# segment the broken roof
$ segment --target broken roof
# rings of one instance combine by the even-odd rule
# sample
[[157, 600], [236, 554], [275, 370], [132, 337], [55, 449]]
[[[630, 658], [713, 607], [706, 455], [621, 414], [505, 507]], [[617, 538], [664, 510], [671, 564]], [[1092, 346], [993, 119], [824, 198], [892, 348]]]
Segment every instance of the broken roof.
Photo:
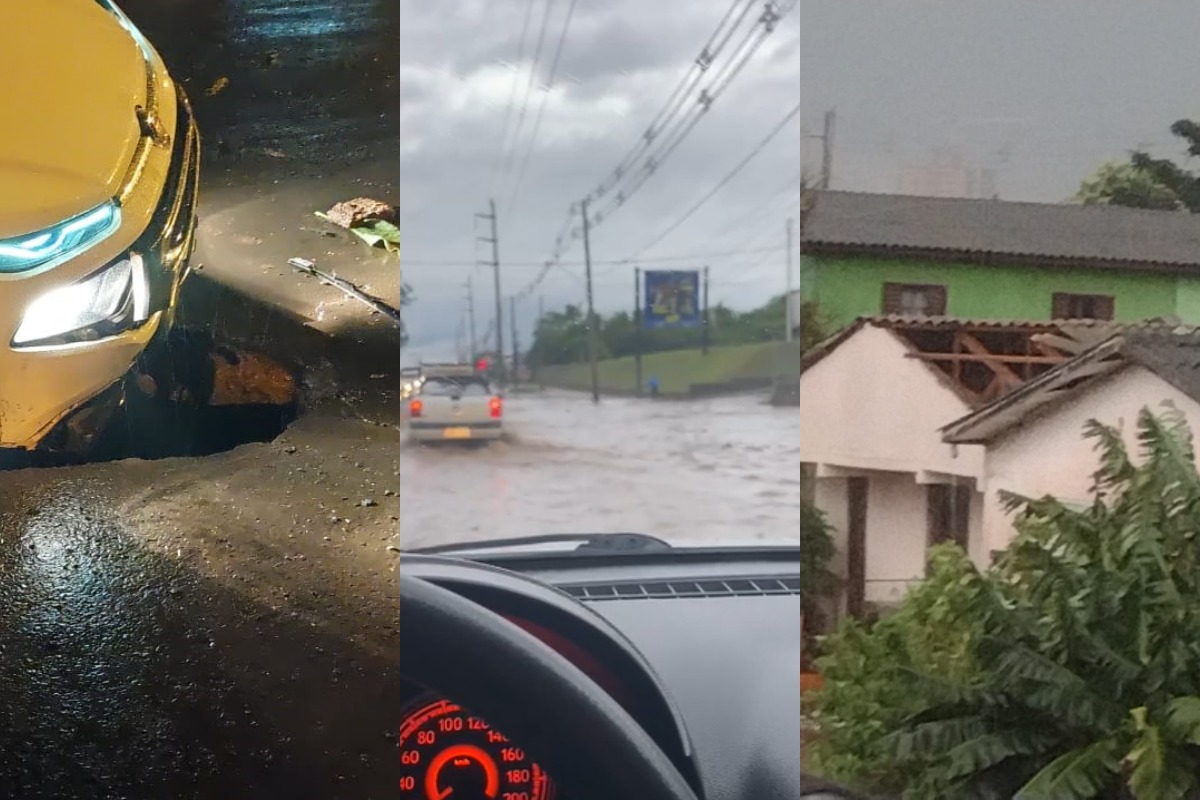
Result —
[[1014, 202], [990, 199], [940, 198], [815, 190], [801, 240], [801, 250], [808, 253], [885, 254], [898, 257], [955, 258], [970, 257], [971, 262], [988, 261], [1034, 265], [1066, 264], [1173, 271], [1200, 269], [1200, 216], [1184, 212], [1148, 210], [1111, 206]]
[[[975, 320], [946, 317], [883, 315], [862, 317], [804, 354], [801, 365], [801, 376], [865, 326], [887, 329], [908, 349], [908, 357], [922, 361], [942, 383], [957, 394], [971, 407], [978, 407], [1068, 358], [1061, 342], [1073, 342], [1070, 322]], [[1055, 342], [1041, 342], [1039, 336], [1057, 337]], [[1078, 321], [1080, 326], [1090, 326], [1088, 322]]]
[[943, 441], [954, 444], [976, 444], [989, 442], [1020, 423], [1030, 415], [1067, 400], [1128, 365], [1140, 365], [1188, 396], [1200, 402], [1200, 328], [1192, 326], [1151, 325], [1128, 327], [1007, 394], [943, 428]]

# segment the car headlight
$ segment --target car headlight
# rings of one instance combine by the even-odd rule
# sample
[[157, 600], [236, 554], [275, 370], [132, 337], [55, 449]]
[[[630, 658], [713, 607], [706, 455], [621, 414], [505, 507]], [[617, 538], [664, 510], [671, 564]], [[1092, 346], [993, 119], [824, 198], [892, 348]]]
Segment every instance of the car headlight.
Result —
[[51, 290], [37, 298], [26, 310], [12, 342], [13, 347], [92, 341], [118, 333], [148, 319], [148, 288], [143, 260], [137, 253], [130, 253], [98, 273], [80, 282]]
[[22, 236], [0, 240], [0, 273], [12, 274], [51, 268], [67, 261], [97, 244], [119, 228], [121, 221], [120, 206], [111, 201], [49, 228]]

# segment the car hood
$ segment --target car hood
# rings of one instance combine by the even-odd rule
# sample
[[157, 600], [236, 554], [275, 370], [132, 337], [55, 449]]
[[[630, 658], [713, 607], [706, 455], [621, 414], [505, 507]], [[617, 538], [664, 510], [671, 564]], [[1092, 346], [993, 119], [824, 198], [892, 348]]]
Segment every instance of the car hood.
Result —
[[138, 43], [114, 17], [93, 0], [0, 2], [0, 30], [6, 32], [0, 54], [0, 150], [0, 239], [43, 229], [115, 196], [132, 161], [141, 132], [135, 109], [147, 102], [148, 68]]

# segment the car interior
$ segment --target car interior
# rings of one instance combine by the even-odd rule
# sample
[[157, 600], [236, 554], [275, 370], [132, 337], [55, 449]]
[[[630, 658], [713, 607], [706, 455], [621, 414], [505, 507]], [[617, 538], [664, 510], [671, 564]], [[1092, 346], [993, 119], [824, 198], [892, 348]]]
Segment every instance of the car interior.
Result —
[[486, 796], [524, 800], [608, 800], [616, 796], [655, 800], [770, 800], [801, 797], [799, 694], [800, 690], [799, 555], [797, 547], [682, 548], [633, 534], [623, 542], [608, 536], [602, 543], [587, 541], [566, 552], [451, 553], [449, 547], [404, 554], [399, 570], [402, 664], [407, 694], [400, 735], [402, 797], [446, 798]]

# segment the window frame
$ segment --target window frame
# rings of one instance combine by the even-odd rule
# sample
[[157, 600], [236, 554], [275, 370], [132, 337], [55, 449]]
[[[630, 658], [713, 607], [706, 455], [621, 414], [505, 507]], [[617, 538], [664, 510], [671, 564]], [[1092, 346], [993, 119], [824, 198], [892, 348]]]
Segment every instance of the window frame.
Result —
[[[947, 312], [948, 291], [945, 284], [899, 282], [887, 281], [883, 284], [882, 301], [882, 313], [886, 315], [913, 316], [944, 316]], [[902, 300], [904, 293], [915, 290], [924, 293], [928, 301], [926, 312], [909, 312], [904, 310]]]
[[[1053, 292], [1051, 300], [1051, 319], [1057, 320], [1080, 319], [1089, 319], [1101, 321], [1112, 321], [1115, 316], [1115, 296], [1108, 294], [1065, 292]], [[1081, 302], [1093, 303], [1093, 308], [1098, 312], [1093, 316], [1086, 316], [1074, 313], [1076, 307], [1072, 305]]]

